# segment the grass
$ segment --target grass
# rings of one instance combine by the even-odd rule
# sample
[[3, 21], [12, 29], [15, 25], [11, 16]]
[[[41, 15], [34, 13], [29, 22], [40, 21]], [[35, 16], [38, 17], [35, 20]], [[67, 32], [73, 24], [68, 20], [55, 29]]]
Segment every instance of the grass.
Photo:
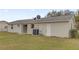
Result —
[[77, 39], [73, 39], [61, 38], [53, 37], [39, 36], [28, 35], [22, 34], [9, 33], [5, 32], [0, 32], [0, 50], [64, 50], [62, 49], [67, 50], [78, 50], [79, 48], [79, 40]]

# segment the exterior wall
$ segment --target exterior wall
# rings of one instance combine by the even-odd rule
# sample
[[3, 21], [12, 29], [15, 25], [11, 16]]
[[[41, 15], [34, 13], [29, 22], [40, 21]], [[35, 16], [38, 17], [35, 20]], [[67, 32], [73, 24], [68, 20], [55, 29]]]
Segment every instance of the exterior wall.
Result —
[[69, 37], [69, 33], [70, 29], [71, 29], [70, 24], [69, 22], [64, 22], [66, 23], [52, 23], [51, 26], [51, 36], [64, 37]]
[[35, 24], [35, 28], [38, 29], [39, 29], [39, 33], [46, 36], [51, 36], [64, 37], [69, 37], [69, 32], [71, 28], [71, 24], [68, 22], [62, 22], [60, 23], [47, 23]]
[[34, 24], [34, 28], [31, 28], [31, 24], [27, 24], [27, 34], [32, 34], [33, 33], [33, 29], [39, 29], [39, 33], [43, 35], [46, 35], [47, 31], [47, 24]]
[[13, 32], [18, 33], [22, 33], [22, 25], [20, 23], [19, 25], [15, 24], [14, 26], [13, 24], [13, 29], [11, 29], [11, 25], [9, 25], [8, 30], [8, 32]]
[[35, 28], [38, 29], [39, 29], [39, 33], [46, 36], [51, 36], [64, 37], [69, 37], [69, 32], [71, 28], [71, 24], [68, 22], [62, 22], [60, 23], [47, 23], [35, 24]]
[[27, 34], [32, 34], [32, 30], [34, 29], [31, 28], [31, 24], [27, 24]]
[[47, 25], [47, 31], [46, 36], [52, 36], [51, 33], [52, 29], [51, 31], [51, 24], [49, 22]]
[[[39, 33], [43, 35], [46, 35], [47, 33], [47, 24], [34, 24], [34, 28], [31, 28], [31, 24], [27, 24], [27, 34], [32, 34], [33, 33], [33, 29], [39, 29]], [[9, 25], [8, 30], [8, 32], [12, 32], [19, 33], [24, 33], [23, 30], [23, 25], [20, 25], [18, 28], [17, 24], [15, 25], [13, 25], [13, 29], [11, 29], [11, 25]]]
[[0, 31], [8, 31], [8, 23], [4, 22], [0, 22]]
[[11, 25], [8, 25], [8, 32], [14, 32], [12, 28], [11, 30]]
[[[38, 24], [34, 24], [34, 29], [39, 29], [39, 33], [46, 36], [51, 36], [64, 37], [69, 37], [69, 30], [71, 29], [71, 25], [70, 22], [62, 22], [60, 23], [44, 23]], [[27, 28], [28, 26], [27, 30], [27, 34], [32, 34], [33, 29], [31, 28], [31, 24], [26, 24], [28, 25]]]
[[70, 22], [71, 29], [76, 29], [76, 24], [74, 16], [73, 16], [70, 21], [69, 24]]
[[39, 34], [46, 35], [47, 33], [47, 24], [46, 23], [43, 23], [39, 24], [33, 24], [35, 25], [34, 29], [39, 29]]

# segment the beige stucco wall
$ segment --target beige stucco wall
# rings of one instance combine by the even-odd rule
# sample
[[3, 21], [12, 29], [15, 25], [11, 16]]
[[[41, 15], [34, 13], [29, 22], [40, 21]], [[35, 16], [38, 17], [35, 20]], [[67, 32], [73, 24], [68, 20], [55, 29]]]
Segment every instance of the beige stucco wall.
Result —
[[[69, 22], [61, 22], [57, 23], [47, 23], [35, 24], [35, 28], [38, 29], [39, 29], [40, 34], [46, 35], [47, 36], [51, 36], [64, 37], [69, 37], [69, 32], [71, 28], [71, 23]], [[73, 25], [72, 24], [72, 26], [73, 26]]]
[[70, 19], [69, 23], [71, 27], [71, 29], [76, 29], [76, 24], [74, 16]]
[[32, 34], [32, 30], [34, 29], [31, 28], [31, 24], [27, 24], [27, 34]]
[[[0, 31], [8, 31], [8, 27], [8, 23], [4, 22], [0, 22]], [[5, 28], [6, 26], [7, 28]]]
[[45, 23], [41, 23], [39, 24], [33, 24], [35, 25], [34, 28], [35, 29], [39, 29], [39, 34], [46, 35], [47, 31], [47, 24]]
[[[69, 37], [69, 31], [71, 28], [71, 24], [68, 22], [61, 22], [59, 23], [46, 23], [34, 24], [34, 29], [35, 29], [39, 29], [39, 33], [46, 36], [51, 36], [64, 37]], [[32, 34], [32, 30], [34, 30], [31, 28], [31, 24], [28, 24], [27, 33], [28, 34]]]
[[20, 23], [19, 26], [16, 24], [14, 26], [13, 24], [13, 29], [11, 29], [11, 25], [9, 25], [8, 30], [8, 32], [13, 32], [18, 33], [22, 33], [22, 25]]
[[64, 37], [69, 37], [69, 33], [70, 29], [71, 29], [70, 24], [69, 22], [65, 22], [63, 23], [52, 23], [51, 26], [51, 36]]
[[47, 23], [35, 24], [35, 28], [38, 29], [39, 29], [39, 33], [44, 35], [47, 36], [51, 36], [64, 37], [69, 37], [69, 32], [71, 28], [71, 26], [69, 22], [62, 22], [58, 23]]
[[64, 37], [69, 37], [69, 32], [71, 28], [71, 24], [68, 22], [62, 22], [58, 23], [47, 23], [35, 24], [35, 28], [38, 29], [39, 29], [40, 34], [42, 34], [46, 36], [51, 36]]
[[[27, 24], [27, 34], [32, 34], [33, 33], [33, 29], [39, 29], [39, 34], [46, 35], [47, 33], [47, 24], [43, 23], [41, 24], [34, 24], [34, 28], [31, 28], [31, 24]], [[22, 33], [23, 33], [23, 32], [22, 31]]]

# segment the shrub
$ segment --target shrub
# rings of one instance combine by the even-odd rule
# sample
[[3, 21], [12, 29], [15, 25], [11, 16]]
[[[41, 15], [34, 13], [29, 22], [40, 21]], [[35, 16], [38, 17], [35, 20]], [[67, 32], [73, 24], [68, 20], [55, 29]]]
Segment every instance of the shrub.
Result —
[[70, 32], [70, 37], [72, 38], [76, 38], [78, 34], [77, 30], [75, 29], [71, 29]]

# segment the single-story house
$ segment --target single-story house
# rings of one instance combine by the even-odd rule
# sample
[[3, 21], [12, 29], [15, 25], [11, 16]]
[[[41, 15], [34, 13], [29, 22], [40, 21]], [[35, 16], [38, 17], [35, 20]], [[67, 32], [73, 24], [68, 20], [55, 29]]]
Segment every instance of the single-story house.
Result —
[[35, 19], [27, 19], [14, 21], [9, 23], [8, 28], [8, 32], [14, 32], [22, 34], [22, 33], [27, 34], [32, 34], [36, 31], [33, 31], [37, 29], [39, 34], [41, 34], [47, 36], [51, 36], [64, 37], [69, 37], [69, 32], [71, 29], [75, 29], [75, 20], [74, 15], [64, 15], [66, 16], [62, 15], [64, 16], [60, 16], [50, 17], [44, 18], [33, 20]]

